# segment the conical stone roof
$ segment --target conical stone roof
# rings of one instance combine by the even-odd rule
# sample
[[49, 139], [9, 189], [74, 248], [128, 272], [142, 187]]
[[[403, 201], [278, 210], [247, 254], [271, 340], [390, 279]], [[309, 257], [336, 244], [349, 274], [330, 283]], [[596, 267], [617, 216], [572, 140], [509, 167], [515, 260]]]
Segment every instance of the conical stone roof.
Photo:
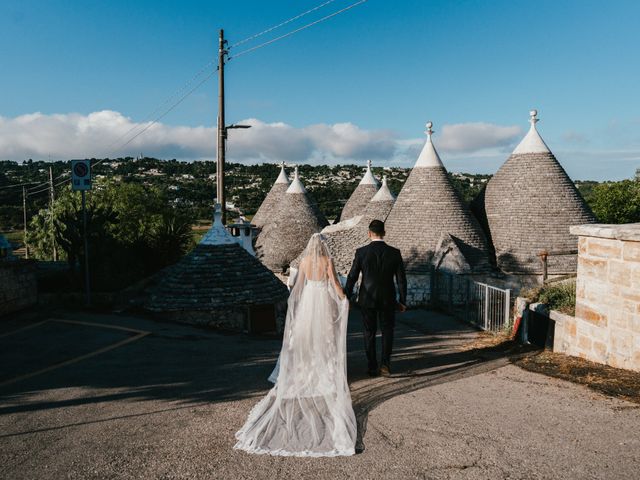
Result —
[[[485, 215], [495, 251], [498, 266], [504, 271], [510, 273], [542, 273], [542, 264], [538, 254], [544, 250], [550, 253], [577, 251], [577, 238], [569, 233], [569, 226], [596, 222], [595, 218], [566, 172], [542, 139], [536, 128], [537, 111], [533, 109], [530, 113], [531, 128], [507, 160], [490, 180], [477, 202], [481, 204], [480, 215]], [[548, 259], [548, 274], [560, 274], [576, 272], [578, 255], [551, 255]]]
[[385, 221], [389, 214], [396, 200], [395, 196], [389, 189], [386, 176], [383, 176], [382, 184], [377, 192], [368, 203], [363, 212], [363, 217], [370, 222], [375, 219]]
[[194, 249], [177, 263], [158, 273], [155, 285], [151, 288], [145, 305], [146, 309], [156, 312], [208, 312], [233, 308], [241, 308], [252, 305], [263, 305], [276, 304], [287, 299], [288, 291], [282, 282], [258, 260], [244, 249], [227, 231], [221, 221], [221, 212], [218, 204], [213, 226]]
[[408, 273], [425, 274], [429, 272], [436, 247], [443, 235], [448, 234], [453, 238], [473, 271], [480, 272], [490, 268], [486, 238], [478, 222], [472, 215], [451, 184], [446, 171], [432, 142], [432, 122], [427, 124], [427, 140], [386, 221], [387, 242], [401, 250]]
[[340, 215], [340, 220], [348, 220], [348, 219], [362, 214], [365, 208], [371, 199], [376, 193], [379, 187], [379, 183], [371, 171], [371, 161], [368, 161], [366, 172], [346, 203]]
[[276, 213], [275, 210], [290, 185], [290, 182], [284, 168], [284, 163], [282, 161], [280, 173], [272, 187], [266, 196], [252, 220], [252, 224], [258, 227], [262, 227], [272, 219]]
[[[329, 226], [325, 227], [322, 232], [338, 273], [346, 276], [350, 269], [357, 248], [369, 243], [368, 232], [368, 227], [371, 221], [375, 219], [385, 221], [395, 201], [395, 197], [388, 188], [386, 177], [384, 177], [382, 185], [374, 197], [369, 201], [362, 214]], [[296, 268], [299, 263], [300, 256], [290, 265]]]
[[280, 202], [276, 207], [276, 212], [272, 221], [265, 225], [256, 242], [256, 249], [257, 257], [270, 269], [275, 272], [285, 272], [293, 260], [303, 251], [312, 235], [322, 230], [329, 223], [309, 196], [307, 191], [299, 178], [297, 166], [293, 180]]

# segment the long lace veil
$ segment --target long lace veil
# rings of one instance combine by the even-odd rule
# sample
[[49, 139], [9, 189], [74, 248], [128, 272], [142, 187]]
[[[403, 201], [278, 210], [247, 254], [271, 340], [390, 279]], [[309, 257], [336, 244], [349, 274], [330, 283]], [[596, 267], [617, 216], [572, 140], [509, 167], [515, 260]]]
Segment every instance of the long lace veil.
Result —
[[348, 303], [342, 291], [334, 265], [322, 235], [316, 233], [311, 238], [301, 258], [296, 279], [290, 293], [282, 346], [278, 364], [270, 378], [275, 384], [271, 391], [252, 411], [246, 424], [237, 434], [237, 448], [256, 453], [268, 453], [275, 455], [326, 456], [353, 454], [356, 426], [347, 379], [346, 364], [346, 335], [348, 316]]
[[[323, 282], [328, 294], [326, 301], [326, 309], [332, 322], [344, 322], [345, 330], [348, 319], [348, 303], [343, 294], [342, 287], [324, 236], [320, 232], [312, 235], [300, 258], [299, 267], [295, 272], [294, 278], [289, 281], [291, 286], [285, 325], [283, 344], [283, 352], [291, 340], [291, 333], [296, 330], [299, 320], [296, 315], [302, 302], [305, 287], [311, 282], [313, 286], [317, 286], [317, 282]], [[279, 375], [281, 358], [280, 356], [268, 380], [275, 384]]]

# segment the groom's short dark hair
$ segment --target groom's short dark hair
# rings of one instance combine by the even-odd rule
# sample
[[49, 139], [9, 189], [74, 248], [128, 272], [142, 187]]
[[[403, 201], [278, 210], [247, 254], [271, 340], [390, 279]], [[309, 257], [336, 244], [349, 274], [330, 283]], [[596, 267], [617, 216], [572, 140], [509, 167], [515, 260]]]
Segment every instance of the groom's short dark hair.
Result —
[[373, 233], [379, 236], [384, 236], [385, 234], [385, 229], [384, 222], [383, 222], [379, 220], [373, 220], [369, 225], [369, 230]]

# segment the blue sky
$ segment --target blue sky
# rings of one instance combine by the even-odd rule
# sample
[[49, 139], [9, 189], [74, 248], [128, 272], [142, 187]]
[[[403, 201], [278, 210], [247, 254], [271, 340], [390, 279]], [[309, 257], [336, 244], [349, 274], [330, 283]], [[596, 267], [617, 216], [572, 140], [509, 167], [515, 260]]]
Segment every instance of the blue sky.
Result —
[[[526, 131], [529, 108], [539, 109], [541, 135], [574, 179], [615, 179], [631, 177], [640, 165], [639, 36], [640, 1], [401, 1], [369, 0], [362, 5], [293, 36], [231, 61], [227, 67], [227, 121], [249, 121], [255, 128], [230, 134], [229, 157], [240, 161], [362, 162], [371, 157], [376, 164], [412, 165], [423, 138], [424, 123], [431, 119], [435, 125], [434, 141], [446, 166], [453, 171], [494, 173]], [[57, 158], [106, 155], [113, 146], [118, 154], [142, 152], [170, 158], [214, 158], [212, 128], [215, 124], [217, 86], [213, 77], [151, 129], [119, 152], [117, 138], [140, 122], [200, 71], [215, 56], [218, 29], [223, 27], [231, 44], [317, 5], [321, 0], [275, 1], [2, 1], [0, 20], [0, 92], [0, 158]], [[281, 34], [351, 4], [356, 0], [336, 0], [313, 13], [272, 33]]]

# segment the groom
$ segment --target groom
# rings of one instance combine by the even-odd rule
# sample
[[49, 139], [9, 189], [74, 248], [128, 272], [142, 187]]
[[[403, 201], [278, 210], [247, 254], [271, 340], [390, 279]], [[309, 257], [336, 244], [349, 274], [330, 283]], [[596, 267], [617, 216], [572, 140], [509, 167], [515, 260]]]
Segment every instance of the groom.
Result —
[[[364, 325], [364, 334], [365, 348], [368, 361], [368, 372], [370, 376], [384, 375], [389, 377], [396, 307], [401, 313], [406, 310], [407, 283], [403, 261], [399, 250], [386, 244], [383, 239], [385, 234], [384, 223], [378, 220], [373, 220], [370, 224], [368, 233], [371, 243], [356, 250], [355, 258], [348, 276], [344, 292], [350, 299], [354, 287], [361, 273], [362, 277], [357, 303], [360, 307]], [[379, 320], [382, 333], [382, 354], [381, 367], [379, 372], [376, 351], [376, 336]], [[396, 284], [399, 297], [396, 301]]]

